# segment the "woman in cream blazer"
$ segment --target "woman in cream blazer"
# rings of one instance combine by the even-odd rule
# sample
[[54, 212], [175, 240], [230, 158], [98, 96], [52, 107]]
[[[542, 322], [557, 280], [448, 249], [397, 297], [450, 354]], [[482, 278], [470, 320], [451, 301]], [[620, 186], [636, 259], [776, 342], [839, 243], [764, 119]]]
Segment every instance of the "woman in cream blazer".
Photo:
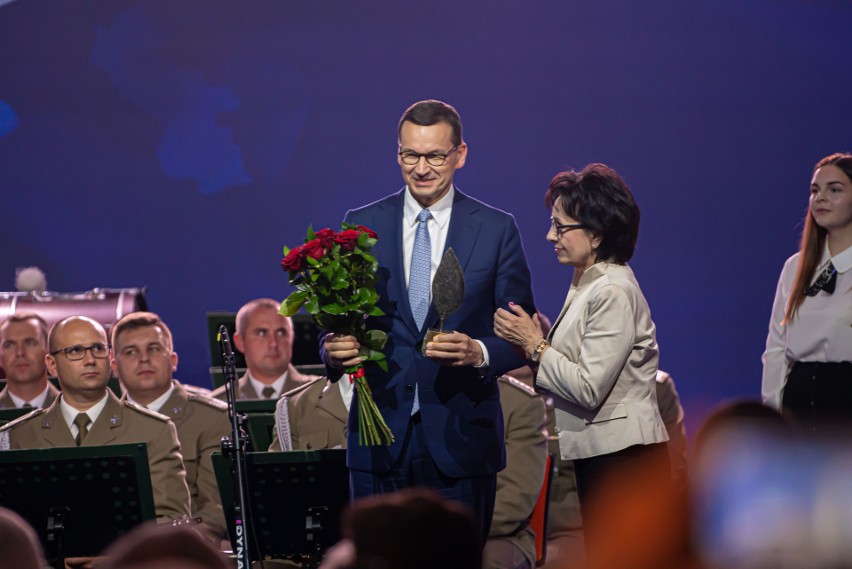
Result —
[[556, 410], [556, 427], [562, 459], [574, 460], [581, 508], [584, 512], [597, 485], [613, 470], [621, 470], [649, 455], [657, 459], [661, 472], [668, 468], [667, 435], [656, 401], [655, 380], [658, 364], [658, 349], [650, 310], [631, 269], [625, 263], [632, 257], [638, 233], [639, 210], [627, 185], [617, 173], [603, 164], [591, 164], [579, 173], [569, 171], [555, 175], [546, 194], [546, 204], [551, 208], [552, 222], [546, 238], [552, 243], [559, 263], [575, 268], [565, 305], [547, 338], [542, 337], [536, 317], [530, 318], [519, 306], [510, 306], [511, 312], [499, 308], [495, 314], [495, 334], [524, 350], [536, 371], [536, 388], [553, 396]]

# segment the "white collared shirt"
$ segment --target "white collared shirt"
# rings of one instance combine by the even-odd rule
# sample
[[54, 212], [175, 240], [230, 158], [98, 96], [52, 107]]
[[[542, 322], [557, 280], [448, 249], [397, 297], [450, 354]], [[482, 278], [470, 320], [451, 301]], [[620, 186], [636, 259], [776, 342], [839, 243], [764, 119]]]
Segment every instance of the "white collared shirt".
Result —
[[795, 362], [835, 362], [852, 361], [852, 246], [834, 256], [830, 255], [826, 246], [811, 282], [815, 281], [831, 260], [837, 272], [836, 286], [832, 294], [820, 290], [816, 296], [805, 298], [796, 315], [789, 323], [782, 325], [787, 304], [799, 265], [799, 252], [786, 261], [778, 282], [763, 360], [762, 398], [765, 403], [777, 409], [781, 407], [784, 387], [790, 370]]
[[263, 383], [258, 380], [248, 370], [247, 375], [249, 380], [259, 398], [263, 398], [262, 391], [265, 387], [272, 387], [275, 391], [270, 399], [276, 399], [280, 397], [285, 382], [288, 375], [288, 371], [285, 371], [280, 377], [270, 384]]
[[60, 409], [63, 417], [71, 432], [73, 438], [76, 438], [79, 430], [74, 420], [79, 413], [86, 413], [91, 421], [89, 428], [90, 430], [100, 414], [103, 410], [106, 404], [108, 395], [105, 390], [103, 398], [83, 412], [81, 411], [73, 407], [66, 402], [64, 396], [60, 394]]
[[[455, 189], [452, 185], [447, 194], [428, 208], [432, 216], [427, 223], [430, 236], [431, 250], [430, 277], [430, 304], [431, 302], [431, 284], [442, 259], [448, 235]], [[404, 193], [404, 205], [402, 225], [403, 251], [404, 258], [403, 263], [406, 287], [408, 287], [410, 274], [410, 267], [416, 233], [419, 222], [418, 217], [423, 208], [413, 197], [407, 187]], [[489, 366], [489, 355], [484, 343], [477, 339], [473, 339], [480, 345], [484, 359], [482, 368]]]
[[350, 409], [351, 403], [354, 393], [354, 384], [347, 373], [342, 378], [336, 382], [340, 391], [342, 399], [347, 411]]
[[169, 398], [175, 389], [174, 383], [172, 383], [165, 393], [147, 405], [144, 405], [132, 399], [129, 392], [126, 392], [126, 398], [127, 400], [152, 411], [159, 412], [161, 408]]
[[[455, 188], [451, 186], [447, 194], [434, 204], [428, 208], [432, 216], [427, 223], [430, 236], [431, 248], [430, 285], [434, 277], [443, 255], [448, 233]], [[406, 188], [404, 199], [404, 206], [402, 226], [405, 283], [408, 288], [411, 261], [416, 233], [419, 222], [418, 217], [423, 208], [411, 195], [410, 191]]]
[[37, 396], [31, 400], [27, 401], [15, 395], [10, 389], [8, 393], [16, 408], [23, 408], [25, 403], [29, 403], [34, 408], [44, 408], [44, 404], [49, 391], [49, 385], [46, 385], [43, 391]]

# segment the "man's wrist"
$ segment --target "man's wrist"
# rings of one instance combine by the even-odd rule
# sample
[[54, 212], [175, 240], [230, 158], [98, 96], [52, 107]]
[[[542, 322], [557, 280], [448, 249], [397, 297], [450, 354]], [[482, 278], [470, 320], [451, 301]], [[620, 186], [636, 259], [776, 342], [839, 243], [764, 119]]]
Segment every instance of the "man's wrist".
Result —
[[478, 364], [474, 364], [473, 367], [477, 369], [482, 370], [489, 368], [489, 362], [488, 353], [485, 347], [484, 343], [479, 340], [473, 339], [478, 344], [480, 348], [482, 361]]

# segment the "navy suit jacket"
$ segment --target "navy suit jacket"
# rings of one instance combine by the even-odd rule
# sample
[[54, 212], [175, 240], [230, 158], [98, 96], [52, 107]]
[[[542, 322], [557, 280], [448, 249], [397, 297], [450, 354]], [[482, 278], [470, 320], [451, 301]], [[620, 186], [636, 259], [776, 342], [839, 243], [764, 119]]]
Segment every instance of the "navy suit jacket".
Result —
[[422, 329], [417, 328], [410, 307], [403, 269], [402, 228], [404, 189], [400, 192], [361, 208], [348, 211], [346, 222], [367, 226], [378, 233], [378, 242], [373, 249], [379, 263], [378, 304], [386, 315], [371, 318], [367, 327], [387, 331], [388, 342], [384, 351], [388, 358], [388, 373], [373, 365], [366, 365], [367, 378], [378, 407], [396, 439], [391, 446], [363, 447], [358, 443], [357, 397], [353, 400], [348, 427], [348, 463], [351, 468], [377, 473], [388, 472], [399, 457], [413, 404], [415, 382], [418, 386], [421, 415], [430, 453], [442, 473], [457, 478], [495, 474], [505, 466], [504, 432], [497, 377], [524, 364], [522, 357], [508, 343], [493, 335], [493, 315], [498, 307], [507, 308], [510, 301], [520, 304], [530, 313], [534, 312], [530, 273], [517, 227], [512, 216], [467, 196], [456, 189], [446, 244], [453, 248], [464, 272], [465, 288], [463, 305], [445, 321], [444, 329], [459, 331], [483, 342], [489, 353], [489, 368], [485, 374], [470, 366], [456, 368], [439, 365], [421, 354], [421, 344], [427, 328], [438, 327], [439, 319], [432, 306]]

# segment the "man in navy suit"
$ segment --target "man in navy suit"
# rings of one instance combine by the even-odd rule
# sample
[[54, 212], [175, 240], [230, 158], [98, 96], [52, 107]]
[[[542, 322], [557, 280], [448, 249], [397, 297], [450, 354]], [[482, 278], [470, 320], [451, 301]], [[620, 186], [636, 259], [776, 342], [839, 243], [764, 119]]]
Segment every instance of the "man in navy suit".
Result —
[[[514, 217], [467, 196], [453, 186], [454, 172], [465, 165], [467, 155], [459, 115], [451, 105], [429, 99], [412, 105], [401, 117], [399, 128], [399, 162], [406, 187], [392, 195], [346, 214], [346, 222], [367, 226], [378, 233], [378, 244], [372, 249], [379, 262], [379, 306], [386, 315], [371, 318], [368, 327], [387, 331], [388, 373], [373, 365], [366, 368], [367, 378], [378, 407], [396, 439], [390, 446], [361, 446], [358, 441], [357, 398], [353, 402], [348, 431], [348, 461], [353, 499], [415, 486], [434, 487], [446, 497], [467, 503], [482, 522], [483, 538], [487, 536], [493, 510], [497, 474], [505, 465], [503, 424], [497, 377], [524, 364], [521, 356], [493, 333], [493, 313], [513, 302], [534, 314], [529, 269]], [[421, 347], [426, 330], [439, 324], [435, 308], [431, 305], [430, 284], [445, 250], [452, 247], [465, 273], [464, 304], [444, 322], [445, 333], [429, 343], [423, 356]], [[356, 338], [329, 333], [323, 339], [323, 356], [332, 379], [341, 376], [341, 370], [360, 362]]]

